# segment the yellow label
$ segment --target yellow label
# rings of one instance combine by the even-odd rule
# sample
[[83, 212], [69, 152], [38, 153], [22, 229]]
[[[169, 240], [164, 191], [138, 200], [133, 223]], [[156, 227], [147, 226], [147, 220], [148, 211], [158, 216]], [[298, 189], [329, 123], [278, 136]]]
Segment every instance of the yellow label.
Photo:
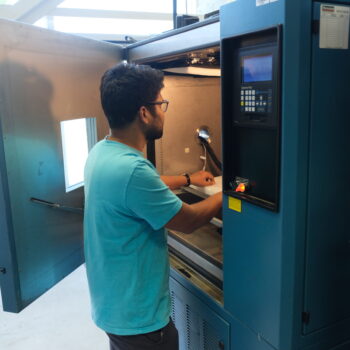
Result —
[[241, 102], [241, 106], [244, 106], [244, 102], [242, 100]]
[[234, 210], [238, 212], [240, 212], [242, 211], [241, 200], [234, 198], [229, 196], [228, 198], [229, 200], [228, 204], [229, 208], [230, 209]]

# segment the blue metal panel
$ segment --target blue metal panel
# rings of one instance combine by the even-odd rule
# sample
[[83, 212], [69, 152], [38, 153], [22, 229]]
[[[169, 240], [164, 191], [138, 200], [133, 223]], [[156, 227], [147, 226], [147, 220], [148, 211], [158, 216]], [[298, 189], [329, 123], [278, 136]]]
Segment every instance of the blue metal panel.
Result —
[[[302, 274], [303, 244], [303, 223], [302, 218], [306, 192], [305, 178], [306, 168], [307, 133], [308, 93], [309, 66], [308, 35], [311, 27], [309, 6], [303, 1], [287, 2], [285, 10], [281, 11], [286, 17], [276, 19], [274, 15], [274, 3], [259, 7], [254, 11], [267, 11], [263, 18], [255, 12], [254, 18], [249, 21], [249, 26], [240, 28], [241, 34], [254, 29], [283, 23], [282, 118], [282, 152], [280, 213], [274, 214], [244, 203], [240, 215], [224, 207], [224, 286], [225, 308], [241, 320], [277, 348], [291, 349], [294, 322], [301, 322], [301, 305], [298, 312], [294, 305], [295, 279], [296, 274]], [[239, 2], [227, 5], [227, 24], [222, 23], [224, 37], [240, 34], [237, 30], [232, 29], [232, 22], [243, 16], [244, 5], [254, 7], [255, 2], [241, 3], [242, 11], [235, 7]], [[225, 11], [223, 11], [222, 22], [225, 18]]]
[[[0, 229], [0, 269], [1, 267], [0, 276], [2, 288], [1, 293], [3, 299], [8, 301], [6, 305], [8, 309], [18, 312], [21, 304], [19, 293], [18, 294], [19, 286], [19, 281], [17, 273], [18, 268], [16, 260], [16, 250], [12, 232], [12, 217], [8, 206], [9, 200], [7, 181], [7, 175], [2, 138], [1, 137], [0, 148]], [[0, 135], [2, 135], [2, 129], [0, 123]], [[3, 96], [0, 96], [0, 101], [3, 100]]]
[[229, 208], [225, 197], [223, 218], [224, 222], [224, 305], [227, 310], [258, 333], [269, 343], [277, 347], [279, 342], [279, 333], [278, 326], [280, 321], [281, 269], [281, 224], [280, 215], [242, 201], [242, 213], [235, 212]]
[[281, 295], [280, 311], [281, 315], [279, 330], [280, 336], [280, 349], [294, 349], [301, 348], [303, 282], [305, 262], [305, 235], [307, 186], [308, 154], [310, 91], [311, 39], [312, 1], [297, 0], [299, 1], [286, 1], [286, 14], [284, 26], [284, 38], [282, 84], [282, 103], [283, 107], [282, 118], [281, 170], [282, 174], [281, 182], [282, 222], [282, 241], [281, 254], [282, 258]]
[[[228, 199], [225, 197], [223, 214], [224, 226], [223, 234], [224, 248], [224, 307], [242, 322], [247, 325], [267, 343], [277, 348], [280, 340], [279, 335], [281, 293], [282, 259], [281, 253], [282, 239], [282, 218], [281, 213], [273, 213], [246, 202], [242, 203], [242, 214], [228, 208]], [[221, 10], [221, 38], [227, 38], [275, 26], [284, 22], [284, 0], [261, 6], [256, 6], [256, 1], [238, 1], [225, 5]], [[241, 348], [249, 348], [248, 344], [240, 343]], [[283, 211], [283, 201], [281, 200], [280, 212]]]
[[284, 22], [284, 6], [285, 0], [281, 0], [269, 3], [269, 4], [261, 6], [257, 6], [257, 0], [237, 0], [221, 8], [220, 16], [221, 26], [221, 38], [225, 38], [255, 31], [275, 26]]
[[[223, 7], [221, 13], [222, 37], [226, 38], [259, 29], [283, 23], [282, 118], [281, 169], [281, 183], [280, 212], [276, 214], [270, 213], [247, 203], [242, 203], [242, 214], [229, 209], [226, 197], [224, 207], [224, 307], [253, 331], [252, 338], [259, 335], [277, 349], [296, 349], [308, 347], [319, 350], [330, 349], [347, 338], [346, 330], [349, 325], [347, 320], [306, 336], [302, 336], [302, 311], [309, 311], [303, 301], [305, 265], [313, 274], [313, 278], [308, 280], [309, 300], [318, 311], [315, 315], [316, 323], [325, 325], [333, 320], [327, 312], [326, 300], [322, 305], [318, 292], [325, 281], [319, 269], [320, 265], [326, 272], [329, 267], [326, 260], [319, 264], [314, 263], [320, 259], [320, 250], [310, 261], [310, 250], [307, 262], [305, 256], [307, 227], [308, 187], [313, 180], [309, 180], [309, 136], [315, 137], [315, 130], [310, 131], [310, 100], [311, 78], [312, 20], [312, 1], [293, 0], [280, 2], [282, 18], [276, 15], [274, 3], [255, 8], [256, 1], [237, 1]], [[342, 282], [340, 277], [348, 272], [347, 264], [341, 263], [345, 258], [345, 247], [339, 249], [343, 256], [333, 257], [338, 265], [338, 271], [331, 276], [338, 278], [338, 285], [348, 286], [347, 282]], [[325, 81], [320, 78], [314, 84], [320, 92], [314, 101], [327, 101], [329, 90]], [[310, 235], [307, 242], [312, 249], [328, 241], [316, 235], [322, 228], [320, 224], [312, 239]], [[311, 186], [314, 196], [313, 210], [317, 211], [322, 204], [322, 198]], [[332, 164], [347, 174], [338, 175], [345, 182], [349, 175], [347, 166], [339, 165], [339, 158]], [[311, 139], [311, 150], [318, 160], [316, 149], [322, 140]], [[248, 335], [236, 348], [249, 349], [254, 345], [248, 345]], [[349, 208], [347, 200], [344, 196], [338, 202], [342, 208]], [[330, 218], [325, 212], [322, 216], [326, 227], [332, 224]], [[349, 68], [349, 59], [338, 62], [338, 66], [347, 64], [346, 73]], [[334, 292], [333, 301], [344, 294]], [[344, 211], [338, 221], [344, 226]], [[337, 240], [344, 242], [345, 230]], [[313, 186], [320, 186], [320, 180], [316, 180]], [[316, 170], [315, 163], [311, 160], [311, 168]], [[266, 11], [263, 19], [258, 11]], [[349, 3], [349, 0], [335, 3], [342, 4]], [[340, 230], [340, 223], [332, 226]], [[341, 142], [345, 141], [342, 135]], [[319, 165], [324, 165], [321, 160]], [[238, 329], [238, 325], [232, 324]]]
[[82, 213], [58, 210], [30, 201], [33, 197], [71, 207], [83, 207], [83, 188], [77, 189], [69, 193], [65, 192], [60, 125], [60, 121], [85, 117], [98, 117], [100, 130], [104, 135], [108, 131], [103, 113], [97, 101], [99, 81], [102, 73], [120, 59], [120, 47], [85, 39], [4, 20], [0, 20], [0, 71], [1, 82], [0, 127], [1, 134], [0, 159], [1, 163], [0, 218], [1, 227], [0, 242], [0, 267], [6, 268], [6, 274], [0, 274], [0, 279], [4, 310], [18, 312], [59, 281], [83, 262], [82, 223]]
[[275, 350], [276, 348], [267, 343], [264, 339], [261, 334], [257, 334], [252, 330], [245, 325], [235, 319], [231, 320], [231, 345], [230, 349], [233, 350], [237, 349], [238, 350]]
[[[312, 73], [312, 101], [310, 128], [310, 149], [307, 244], [306, 281], [305, 308], [310, 314], [310, 322], [304, 327], [307, 333], [323, 328], [350, 317], [350, 257], [348, 215], [350, 207], [347, 184], [350, 177], [350, 164], [349, 160], [350, 140], [349, 136], [350, 124], [349, 112], [350, 80], [350, 49], [319, 49], [319, 35], [314, 35], [313, 46]], [[315, 6], [315, 20], [320, 18], [320, 6], [318, 2]]]

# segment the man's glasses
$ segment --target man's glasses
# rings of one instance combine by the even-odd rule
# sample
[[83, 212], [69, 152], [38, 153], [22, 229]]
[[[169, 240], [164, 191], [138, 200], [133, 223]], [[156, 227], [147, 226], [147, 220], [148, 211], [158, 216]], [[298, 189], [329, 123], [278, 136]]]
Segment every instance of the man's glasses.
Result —
[[169, 102], [168, 100], [161, 100], [163, 101], [152, 102], [145, 104], [148, 105], [160, 105], [161, 110], [164, 112], [166, 112], [168, 108]]

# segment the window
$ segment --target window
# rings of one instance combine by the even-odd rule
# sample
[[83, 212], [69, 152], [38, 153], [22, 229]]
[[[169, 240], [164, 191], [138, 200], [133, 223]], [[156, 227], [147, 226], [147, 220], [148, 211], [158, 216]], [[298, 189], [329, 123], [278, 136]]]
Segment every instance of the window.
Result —
[[122, 0], [100, 0], [96, 1], [74, 0], [65, 0], [56, 8], [52, 10], [48, 14], [37, 21], [35, 25], [46, 28], [65, 32], [79, 34], [96, 39], [118, 41], [124, 41], [126, 36], [131, 36], [136, 40], [141, 40], [160, 33], [166, 31], [173, 29], [173, 0], [155, 0], [151, 1], [137, 0], [130, 0], [126, 1]]
[[20, 0], [0, 0], [0, 5], [14, 5]]
[[97, 141], [96, 124], [96, 118], [81, 118], [79, 119], [69, 120], [61, 122], [61, 132], [63, 153], [64, 167], [65, 181], [66, 193], [84, 185], [84, 168], [87, 157], [90, 150]]
[[154, 0], [150, 1], [138, 0], [127, 0], [129, 1], [121, 0], [100, 0], [96, 1], [76, 0], [65, 0], [57, 7], [60, 8], [91, 9], [96, 10], [125, 11], [130, 11], [164, 13], [172, 14], [173, 8], [173, 0]]
[[[97, 18], [81, 17], [51, 17], [52, 29], [63, 32], [85, 34], [105, 34], [114, 35], [115, 40], [123, 40], [125, 35], [138, 36], [136, 35], [148, 36], [171, 29], [174, 26], [172, 20], [162, 20], [132, 19]], [[42, 27], [48, 27], [49, 18], [43, 18], [35, 24]], [[110, 36], [105, 39], [113, 39]]]

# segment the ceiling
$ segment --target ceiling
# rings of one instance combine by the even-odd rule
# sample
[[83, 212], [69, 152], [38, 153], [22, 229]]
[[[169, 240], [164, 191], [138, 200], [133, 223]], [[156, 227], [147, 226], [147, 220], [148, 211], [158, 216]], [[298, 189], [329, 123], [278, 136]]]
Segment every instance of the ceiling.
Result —
[[[0, 17], [37, 25], [41, 27], [73, 33], [101, 40], [105, 40], [124, 41], [126, 36], [130, 36], [136, 40], [144, 39], [150, 36], [173, 28], [172, 0], [160, 0], [149, 2], [144, 2], [140, 0], [119, 1], [120, 7], [125, 10], [117, 10], [118, 6], [118, 1], [100, 0], [100, 7], [93, 7], [94, 1], [90, 0], [83, 1], [75, 0], [69, 0], [76, 4], [83, 3], [82, 8], [71, 6], [63, 7], [62, 4], [68, 4], [68, 0], [16, 0], [0, 0]], [[102, 3], [108, 3], [112, 6], [113, 10], [109, 10], [101, 8]], [[145, 3], [152, 4], [155, 10], [145, 8]]]

